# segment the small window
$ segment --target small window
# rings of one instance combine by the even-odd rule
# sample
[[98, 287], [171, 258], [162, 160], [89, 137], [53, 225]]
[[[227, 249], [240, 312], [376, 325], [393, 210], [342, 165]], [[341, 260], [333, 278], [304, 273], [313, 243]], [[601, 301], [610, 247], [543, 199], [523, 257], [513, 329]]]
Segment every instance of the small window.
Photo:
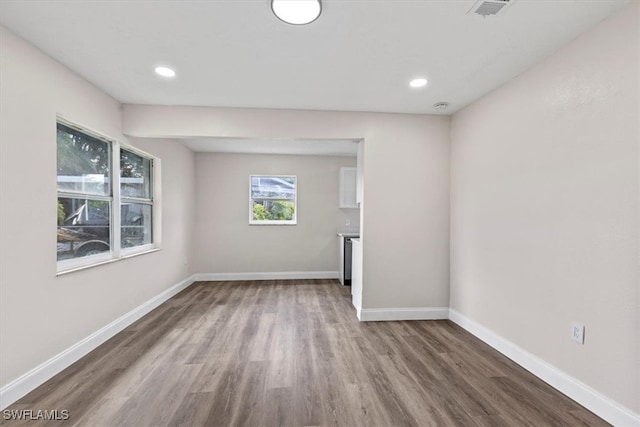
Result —
[[122, 148], [120, 152], [120, 190], [121, 212], [121, 245], [122, 249], [152, 244], [152, 209], [153, 205], [152, 190], [152, 159]]
[[249, 223], [258, 225], [262, 224], [267, 225], [295, 225], [297, 222], [297, 180], [296, 176], [279, 175], [250, 175], [250, 204]]

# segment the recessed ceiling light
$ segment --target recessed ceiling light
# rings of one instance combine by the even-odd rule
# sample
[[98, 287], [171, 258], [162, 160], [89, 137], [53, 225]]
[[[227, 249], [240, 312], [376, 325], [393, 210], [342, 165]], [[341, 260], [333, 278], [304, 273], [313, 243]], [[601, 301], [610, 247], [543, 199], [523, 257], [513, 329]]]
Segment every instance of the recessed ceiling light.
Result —
[[416, 78], [412, 80], [411, 80], [409, 84], [412, 88], [418, 88], [423, 87], [427, 85], [427, 79], [425, 78]]
[[155, 68], [155, 72], [159, 75], [165, 77], [174, 77], [176, 74], [174, 70], [170, 68], [161, 66], [159, 66]]
[[319, 16], [321, 12], [321, 5], [320, 0], [271, 0], [271, 7], [274, 14], [281, 20], [289, 24], [300, 25], [308, 24], [316, 20]]

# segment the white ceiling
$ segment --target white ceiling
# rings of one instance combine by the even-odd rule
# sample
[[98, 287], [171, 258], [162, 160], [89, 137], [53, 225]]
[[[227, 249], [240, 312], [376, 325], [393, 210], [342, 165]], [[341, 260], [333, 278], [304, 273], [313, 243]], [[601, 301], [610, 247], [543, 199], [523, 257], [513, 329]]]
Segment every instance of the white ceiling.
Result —
[[356, 156], [357, 152], [357, 144], [352, 140], [313, 140], [309, 139], [293, 140], [258, 139], [240, 138], [202, 138], [198, 139], [184, 139], [179, 141], [195, 152], [249, 153], [256, 154], [278, 154], [301, 155], [344, 156]]
[[[504, 83], [626, 4], [629, 0], [517, 0], [498, 16], [484, 18], [466, 14], [476, 0], [323, 0], [323, 13], [317, 21], [307, 26], [286, 25], [272, 15], [268, 0], [185, 0], [139, 1], [1, 0], [0, 5], [0, 22], [123, 103], [276, 108], [413, 113], [437, 113], [432, 104], [441, 101], [450, 102], [450, 114]], [[153, 75], [155, 65], [169, 65], [179, 73], [173, 81]], [[421, 90], [410, 89], [407, 84], [413, 76], [427, 76], [430, 85]]]

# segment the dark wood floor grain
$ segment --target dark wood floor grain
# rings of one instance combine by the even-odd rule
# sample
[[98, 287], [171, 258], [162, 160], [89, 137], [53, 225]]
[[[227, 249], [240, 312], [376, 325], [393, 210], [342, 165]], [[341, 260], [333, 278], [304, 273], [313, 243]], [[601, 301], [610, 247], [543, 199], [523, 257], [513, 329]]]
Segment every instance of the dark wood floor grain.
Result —
[[332, 280], [302, 280], [298, 281], [199, 282], [185, 290], [7, 409], [12, 410], [67, 410], [70, 418], [65, 421], [1, 421], [2, 425], [129, 426], [457, 426], [600, 426], [609, 425], [449, 321], [374, 322], [358, 323], [348, 290]]

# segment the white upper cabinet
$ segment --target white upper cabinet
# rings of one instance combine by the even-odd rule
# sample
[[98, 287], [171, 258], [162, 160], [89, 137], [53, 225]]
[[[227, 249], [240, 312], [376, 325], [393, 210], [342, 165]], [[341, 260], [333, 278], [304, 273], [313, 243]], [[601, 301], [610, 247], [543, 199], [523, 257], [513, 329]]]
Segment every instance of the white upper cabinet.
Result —
[[358, 208], [358, 204], [356, 200], [357, 196], [357, 169], [354, 167], [342, 167], [340, 168], [339, 208]]

